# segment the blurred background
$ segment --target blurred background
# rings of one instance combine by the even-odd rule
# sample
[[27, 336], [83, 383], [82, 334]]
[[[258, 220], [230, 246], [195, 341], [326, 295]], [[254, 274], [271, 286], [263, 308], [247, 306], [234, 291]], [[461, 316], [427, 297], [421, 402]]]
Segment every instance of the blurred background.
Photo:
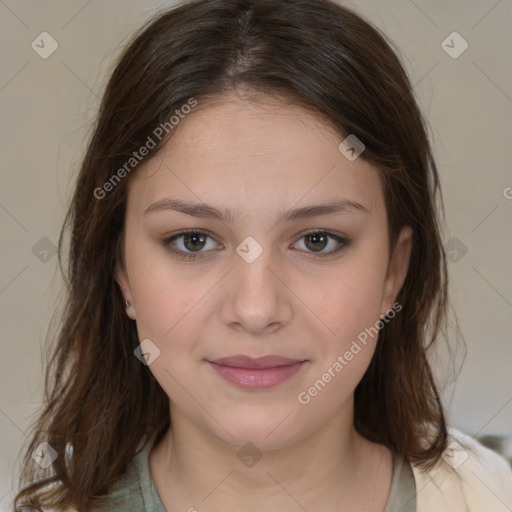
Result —
[[[447, 222], [444, 236], [449, 262], [451, 300], [462, 333], [449, 329], [449, 346], [441, 342], [434, 359], [451, 425], [479, 439], [512, 459], [512, 140], [512, 69], [510, 65], [512, 8], [511, 0], [386, 0], [363, 0], [355, 2], [339, 2], [351, 7], [383, 31], [393, 41], [408, 72], [419, 103], [428, 122], [443, 189]], [[0, 313], [2, 321], [0, 372], [0, 512], [10, 510], [17, 476], [19, 449], [29, 434], [29, 425], [42, 399], [44, 343], [46, 331], [62, 287], [56, 254], [58, 235], [86, 143], [112, 63], [131, 34], [156, 11], [176, 4], [172, 1], [128, 0], [68, 0], [37, 2], [33, 0], [0, 0], [0, 107], [1, 111], [0, 194]], [[468, 351], [462, 366], [464, 341]]]

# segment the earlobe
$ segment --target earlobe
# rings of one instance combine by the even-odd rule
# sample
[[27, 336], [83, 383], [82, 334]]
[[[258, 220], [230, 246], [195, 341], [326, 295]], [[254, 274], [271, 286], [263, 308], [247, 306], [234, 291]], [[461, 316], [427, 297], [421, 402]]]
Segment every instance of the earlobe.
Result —
[[117, 262], [115, 270], [115, 279], [119, 286], [124, 302], [127, 314], [130, 319], [135, 320], [136, 318], [135, 308], [133, 302], [130, 285], [125, 271], [119, 262]]
[[413, 240], [413, 229], [409, 226], [404, 226], [399, 235], [393, 255], [392, 255], [384, 285], [381, 313], [386, 314], [395, 302], [397, 296], [401, 289], [406, 278], [409, 266]]

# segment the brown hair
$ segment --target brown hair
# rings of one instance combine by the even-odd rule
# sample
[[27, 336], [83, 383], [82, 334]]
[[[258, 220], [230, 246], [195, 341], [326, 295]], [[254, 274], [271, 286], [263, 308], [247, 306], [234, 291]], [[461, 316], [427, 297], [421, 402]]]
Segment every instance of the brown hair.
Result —
[[[441, 240], [436, 199], [442, 207], [438, 178], [424, 120], [413, 95], [411, 84], [392, 46], [381, 32], [351, 10], [328, 0], [194, 0], [159, 14], [140, 31], [123, 52], [108, 83], [59, 240], [59, 263], [62, 271], [63, 238], [68, 227], [71, 233], [66, 281], [67, 299], [57, 335], [47, 362], [44, 403], [25, 454], [20, 482], [31, 483], [16, 495], [15, 510], [40, 510], [42, 505], [72, 506], [84, 512], [96, 507], [129, 465], [142, 438], [155, 434], [157, 443], [169, 426], [168, 398], [147, 367], [133, 355], [139, 344], [135, 323], [126, 316], [124, 301], [114, 277], [115, 263], [121, 259], [121, 237], [124, 225], [128, 176], [117, 183], [103, 199], [96, 199], [95, 192], [114, 175], [164, 122], [191, 97], [199, 102], [242, 87], [268, 96], [285, 98], [318, 114], [343, 136], [354, 134], [367, 146], [362, 157], [380, 169], [389, 223], [390, 248], [394, 248], [401, 226], [411, 225], [414, 235], [408, 275], [397, 299], [403, 311], [380, 331], [377, 349], [369, 368], [355, 391], [355, 427], [366, 438], [385, 445], [423, 467], [432, 467], [447, 445], [447, 432], [443, 410], [426, 352], [446, 324], [447, 292], [446, 262]], [[47, 442], [59, 455], [52, 465], [54, 475], [35, 483], [38, 472], [31, 454], [41, 442]], [[165, 138], [149, 151], [146, 162], [165, 144]]]

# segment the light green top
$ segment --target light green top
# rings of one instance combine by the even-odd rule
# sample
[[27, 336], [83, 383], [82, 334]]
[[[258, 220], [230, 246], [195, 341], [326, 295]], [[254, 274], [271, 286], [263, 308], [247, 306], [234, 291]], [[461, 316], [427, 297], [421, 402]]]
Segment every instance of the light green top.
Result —
[[[142, 450], [136, 454], [126, 473], [122, 476], [109, 496], [109, 503], [107, 507], [100, 510], [111, 512], [166, 512], [165, 508], [151, 478], [148, 459], [153, 439], [147, 442]], [[384, 512], [416, 512], [416, 490], [414, 478], [410, 464], [395, 456], [392, 484], [390, 495]]]

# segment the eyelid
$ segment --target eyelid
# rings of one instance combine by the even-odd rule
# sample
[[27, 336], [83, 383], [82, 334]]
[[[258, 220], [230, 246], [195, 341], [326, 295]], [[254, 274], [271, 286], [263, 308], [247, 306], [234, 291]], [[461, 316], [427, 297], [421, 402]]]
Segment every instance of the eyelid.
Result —
[[351, 243], [351, 240], [345, 235], [338, 232], [332, 231], [328, 229], [316, 228], [312, 229], [308, 229], [299, 233], [297, 236], [296, 240], [292, 245], [296, 243], [307, 235], [312, 234], [321, 233], [326, 235], [332, 239], [335, 240], [338, 245], [336, 248], [328, 252], [324, 252], [302, 251], [300, 252], [305, 252], [311, 257], [320, 259], [323, 258], [327, 259], [330, 257], [334, 257]]
[[187, 228], [189, 229], [184, 229], [172, 234], [164, 236], [162, 243], [168, 243], [174, 239], [176, 239], [183, 235], [190, 234], [196, 234], [205, 235], [209, 238], [217, 242], [215, 237], [212, 232], [206, 229], [192, 228]]
[[342, 239], [348, 243], [349, 240], [347, 236], [342, 233], [328, 229], [320, 228], [315, 228], [311, 229], [307, 229], [298, 233], [296, 236], [296, 240], [298, 240], [303, 237], [309, 234], [318, 233], [324, 233], [334, 238], [338, 237], [338, 238]]

